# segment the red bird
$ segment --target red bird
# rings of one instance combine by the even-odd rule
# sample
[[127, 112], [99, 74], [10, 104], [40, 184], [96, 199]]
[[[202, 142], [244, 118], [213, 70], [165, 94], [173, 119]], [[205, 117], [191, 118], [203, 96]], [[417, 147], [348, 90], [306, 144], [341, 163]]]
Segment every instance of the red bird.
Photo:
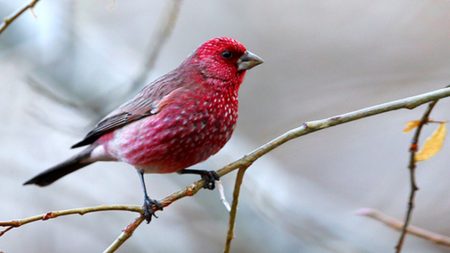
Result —
[[82, 140], [71, 147], [89, 146], [73, 157], [41, 173], [24, 183], [45, 186], [68, 174], [97, 161], [120, 161], [133, 165], [139, 173], [144, 192], [144, 209], [146, 219], [149, 223], [154, 212], [153, 208], [162, 210], [161, 204], [147, 196], [143, 173], [161, 173], [200, 174], [205, 181], [205, 188], [214, 189], [214, 180], [218, 180], [218, 175], [213, 171], [192, 170], [185, 168], [203, 161], [220, 150], [230, 138], [235, 127], [238, 115], [238, 91], [247, 70], [264, 62], [261, 58], [246, 50], [245, 46], [232, 38], [223, 37], [209, 40], [203, 44], [177, 68], [144, 87], [134, 98], [119, 107], [104, 118]]

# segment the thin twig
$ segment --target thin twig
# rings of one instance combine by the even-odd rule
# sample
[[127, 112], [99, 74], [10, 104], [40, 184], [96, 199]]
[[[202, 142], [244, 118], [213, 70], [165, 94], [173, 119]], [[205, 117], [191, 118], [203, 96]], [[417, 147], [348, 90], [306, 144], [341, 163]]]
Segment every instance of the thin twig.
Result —
[[231, 243], [234, 237], [234, 229], [237, 212], [238, 201], [239, 201], [240, 190], [247, 167], [243, 167], [238, 170], [238, 172], [236, 177], [235, 184], [233, 194], [233, 198], [229, 219], [228, 230], [227, 234], [225, 247], [224, 249], [224, 253], [229, 253], [231, 248]]
[[145, 219], [143, 215], [139, 216], [141, 217], [136, 218], [133, 222], [128, 225], [111, 245], [106, 249], [105, 249], [103, 253], [111, 253], [116, 251], [127, 239], [131, 237], [133, 233], [144, 220]]
[[32, 10], [34, 7], [39, 1], [40, 0], [32, 0], [30, 3], [24, 6], [9, 17], [3, 19], [3, 22], [0, 27], [0, 34], [8, 28], [8, 26], [12, 23], [20, 16], [29, 9]]
[[0, 238], [2, 236], [10, 230], [16, 227], [10, 226], [5, 229], [1, 231], [0, 232]]
[[70, 108], [75, 108], [80, 109], [81, 105], [60, 94], [31, 76], [29, 76], [27, 80], [27, 83], [33, 91], [51, 100]]
[[[402, 231], [404, 227], [404, 223], [399, 220], [389, 216], [377, 210], [368, 208], [362, 208], [364, 209], [356, 210], [356, 214], [363, 216], [369, 217], [381, 222], [386, 225], [398, 231]], [[414, 235], [423, 239], [430, 241], [439, 245], [450, 247], [450, 237], [433, 232], [413, 225], [409, 225], [406, 230], [408, 234]]]
[[410, 185], [411, 187], [408, 202], [408, 206], [403, 226], [399, 239], [395, 247], [396, 253], [400, 253], [402, 249], [405, 238], [407, 231], [408, 226], [410, 222], [411, 217], [414, 206], [415, 194], [418, 189], [415, 177], [416, 161], [415, 156], [416, 158], [416, 153], [418, 149], [420, 135], [424, 125], [428, 123], [429, 117], [438, 100], [430, 102], [427, 108], [422, 117], [413, 137], [409, 151], [410, 151], [410, 156], [408, 168], [410, 172]]
[[134, 79], [129, 89], [130, 93], [134, 91], [144, 84], [144, 82], [150, 71], [154, 66], [159, 56], [161, 49], [171, 35], [176, 23], [180, 9], [181, 4], [182, 0], [172, 0], [167, 3], [168, 5], [163, 15], [158, 23], [156, 32], [150, 39], [150, 44], [148, 48], [148, 53], [144, 54], [147, 60], [138, 74]]
[[[423, 104], [450, 96], [450, 88], [445, 88], [430, 92], [370, 107], [320, 120], [305, 122], [299, 127], [293, 129], [279, 136], [239, 159], [225, 166], [217, 171], [218, 176], [223, 176], [239, 168], [249, 167], [258, 159], [274, 149], [291, 140], [323, 129], [342, 124], [379, 114], [400, 109], [413, 109]], [[159, 202], [165, 207], [178, 200], [187, 196], [194, 196], [204, 185], [204, 180], [200, 180], [193, 183], [185, 188], [170, 195]], [[142, 208], [135, 206], [124, 206], [125, 208], [136, 209], [136, 212], [142, 213]], [[100, 210], [99, 207], [92, 207], [93, 211], [107, 211], [105, 210]], [[78, 213], [77, 210], [86, 208], [65, 210], [71, 212]], [[0, 222], [0, 226], [11, 227], [4, 222]], [[42, 220], [42, 215], [34, 219]], [[32, 220], [26, 223], [34, 221], [31, 216]]]
[[130, 205], [104, 205], [102, 206], [87, 207], [81, 208], [71, 209], [55, 211], [48, 212], [44, 214], [29, 217], [17, 220], [7, 221], [0, 221], [0, 227], [6, 227], [6, 229], [0, 232], [0, 237], [10, 230], [32, 222], [41, 221], [52, 219], [56, 218], [60, 216], [74, 215], [76, 214], [83, 215], [88, 213], [106, 211], [127, 211], [141, 213], [142, 215], [143, 211], [140, 206]]

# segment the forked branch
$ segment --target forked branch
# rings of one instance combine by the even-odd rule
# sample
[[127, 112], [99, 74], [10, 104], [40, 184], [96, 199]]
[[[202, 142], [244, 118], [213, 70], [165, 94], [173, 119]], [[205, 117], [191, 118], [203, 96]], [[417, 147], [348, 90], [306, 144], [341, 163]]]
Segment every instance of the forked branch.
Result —
[[420, 121], [418, 126], [415, 130], [414, 136], [413, 136], [409, 150], [410, 151], [410, 155], [408, 167], [410, 174], [410, 192], [408, 200], [408, 205], [406, 213], [405, 218], [399, 239], [395, 248], [397, 253], [401, 252], [407, 231], [408, 225], [409, 225], [415, 203], [415, 195], [418, 189], [415, 177], [416, 162], [416, 155], [418, 148], [420, 135], [425, 124], [429, 123], [429, 116], [439, 100], [435, 100], [430, 102]]
[[[218, 170], [219, 176], [223, 176], [239, 168], [248, 168], [258, 159], [274, 149], [291, 140], [323, 129], [353, 121], [379, 114], [400, 109], [413, 109], [418, 106], [450, 96], [450, 87], [441, 89], [415, 96], [410, 97], [354, 111], [319, 120], [305, 122], [300, 126], [286, 132], [239, 159]], [[203, 186], [203, 180], [199, 180], [183, 189], [168, 196], [159, 202], [165, 207], [182, 198], [195, 195]], [[113, 252], [129, 238], [133, 232], [142, 222], [143, 218], [139, 217], [125, 229], [111, 245], [106, 252]], [[16, 223], [18, 221], [0, 222], [0, 226], [9, 227], [13, 224], [25, 224], [39, 220], [43, 220], [41, 215], [23, 219]], [[135, 206], [124, 206], [136, 212], [142, 213], [142, 208]], [[102, 206], [88, 208], [92, 211], [108, 211], [102, 209]], [[81, 210], [79, 209], [64, 210], [65, 212], [79, 213], [73, 210]], [[25, 223], [19, 223], [24, 220], [29, 221]]]

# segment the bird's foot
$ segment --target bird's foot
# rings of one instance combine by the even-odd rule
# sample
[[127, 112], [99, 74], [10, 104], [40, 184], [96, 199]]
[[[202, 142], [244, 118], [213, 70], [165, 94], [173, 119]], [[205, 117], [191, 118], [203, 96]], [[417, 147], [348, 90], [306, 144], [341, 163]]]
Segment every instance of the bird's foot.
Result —
[[215, 181], [219, 180], [220, 178], [219, 174], [217, 172], [213, 171], [200, 170], [188, 169], [184, 169], [177, 172], [180, 174], [193, 174], [200, 175], [201, 177], [205, 182], [204, 186], [202, 187], [207, 189], [214, 190], [215, 188]]
[[163, 207], [161, 203], [155, 200], [151, 199], [147, 196], [146, 196], [144, 200], [144, 206], [143, 204], [144, 213], [144, 217], [148, 224], [151, 221], [152, 217], [158, 218], [158, 216], [156, 216], [155, 212], [159, 210], [163, 211]]
[[204, 188], [211, 190], [214, 190], [215, 188], [215, 181], [217, 181], [221, 178], [220, 177], [217, 172], [213, 171], [203, 171], [205, 172], [201, 174], [201, 178], [205, 181], [205, 183], [203, 187]]

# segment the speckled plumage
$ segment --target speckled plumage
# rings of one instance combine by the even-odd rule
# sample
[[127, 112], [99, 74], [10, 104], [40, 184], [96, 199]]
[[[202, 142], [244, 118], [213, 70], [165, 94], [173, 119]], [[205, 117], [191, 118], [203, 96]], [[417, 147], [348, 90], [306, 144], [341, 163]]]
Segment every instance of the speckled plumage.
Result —
[[146, 86], [132, 99], [109, 114], [81, 141], [72, 147], [89, 146], [74, 157], [45, 171], [37, 176], [26, 182], [41, 185], [47, 185], [67, 174], [96, 161], [121, 161], [131, 164], [142, 172], [151, 173], [169, 173], [181, 170], [206, 159], [220, 150], [230, 138], [235, 127], [238, 115], [238, 91], [245, 75], [247, 70], [261, 63], [262, 59], [247, 51], [244, 45], [231, 38], [222, 37], [209, 40], [203, 44], [177, 68]]
[[185, 168], [202, 161], [219, 151], [232, 135], [237, 119], [238, 103], [237, 94], [222, 94], [214, 90], [193, 88], [191, 89], [180, 89], [173, 92], [174, 99], [165, 106], [163, 110], [154, 116], [142, 119], [115, 131], [104, 144], [107, 154], [117, 159], [128, 163], [147, 172], [165, 173], [172, 172]]
[[205, 43], [200, 48], [177, 68], [141, 91], [142, 97], [155, 97], [155, 90], [164, 95], [156, 95], [161, 100], [153, 102], [157, 114], [139, 120], [114, 131], [103, 144], [107, 156], [131, 164], [145, 172], [162, 173], [174, 172], [202, 161], [219, 151], [230, 138], [236, 124], [238, 113], [238, 90], [245, 74], [236, 70], [235, 64], [229, 64], [221, 58], [214, 57], [224, 50], [232, 50], [238, 57], [246, 51], [243, 45], [229, 38], [220, 38]]

